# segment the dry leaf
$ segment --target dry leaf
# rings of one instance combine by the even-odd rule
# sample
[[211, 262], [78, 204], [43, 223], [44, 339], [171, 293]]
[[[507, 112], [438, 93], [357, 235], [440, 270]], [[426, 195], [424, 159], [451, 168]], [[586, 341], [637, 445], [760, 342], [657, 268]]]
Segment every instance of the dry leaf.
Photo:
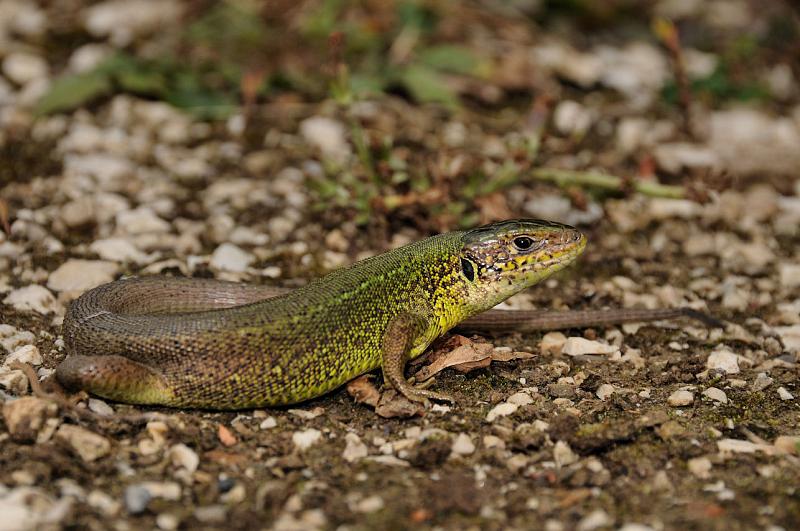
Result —
[[425, 381], [445, 368], [457, 366], [466, 364], [464, 372], [482, 366], [474, 364], [483, 360], [488, 360], [483, 366], [487, 366], [491, 361], [490, 357], [494, 347], [488, 343], [476, 343], [462, 336], [454, 335], [450, 340], [446, 341], [442, 348], [434, 352], [430, 357], [431, 363], [418, 371], [415, 375], [416, 381]]
[[500, 349], [494, 349], [494, 350], [491, 356], [491, 361], [503, 362], [507, 362], [522, 359], [530, 359], [534, 357], [533, 353], [522, 351], [516, 351]]
[[428, 357], [430, 363], [419, 370], [415, 375], [417, 382], [426, 380], [442, 370], [449, 367], [464, 373], [489, 366], [493, 361], [504, 362], [521, 359], [529, 359], [533, 357], [532, 353], [511, 350], [507, 348], [496, 348], [488, 343], [475, 342], [463, 336], [454, 335]]
[[348, 393], [354, 399], [356, 403], [365, 404], [374, 407], [376, 407], [380, 398], [380, 394], [374, 385], [372, 384], [370, 375], [363, 375], [349, 382], [346, 387]]

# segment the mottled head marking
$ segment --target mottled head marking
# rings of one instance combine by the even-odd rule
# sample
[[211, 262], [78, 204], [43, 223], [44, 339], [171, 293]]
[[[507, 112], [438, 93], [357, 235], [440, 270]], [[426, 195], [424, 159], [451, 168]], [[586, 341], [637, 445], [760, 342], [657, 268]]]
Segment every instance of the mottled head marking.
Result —
[[584, 249], [587, 240], [580, 232], [570, 226], [543, 220], [518, 219], [494, 223], [464, 232], [461, 255], [462, 271], [471, 286], [470, 297], [474, 309], [481, 311], [495, 305], [516, 293], [540, 281], [571, 263]]

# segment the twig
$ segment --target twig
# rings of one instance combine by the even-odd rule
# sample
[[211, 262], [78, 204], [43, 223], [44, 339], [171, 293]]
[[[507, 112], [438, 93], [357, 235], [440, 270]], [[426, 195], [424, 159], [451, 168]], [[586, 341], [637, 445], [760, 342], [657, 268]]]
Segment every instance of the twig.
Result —
[[630, 181], [617, 176], [588, 171], [579, 171], [550, 168], [537, 168], [530, 171], [527, 175], [536, 180], [553, 182], [563, 187], [572, 186], [599, 188], [623, 193], [629, 188], [646, 196], [679, 199], [687, 198], [687, 192], [685, 188], [680, 186], [666, 185], [655, 182], [636, 180]]
[[669, 52], [673, 68], [684, 125], [685, 131], [693, 136], [691, 113], [692, 97], [691, 87], [685, 65], [678, 29], [672, 21], [666, 18], [657, 18], [654, 23], [653, 28], [655, 34], [662, 42]]

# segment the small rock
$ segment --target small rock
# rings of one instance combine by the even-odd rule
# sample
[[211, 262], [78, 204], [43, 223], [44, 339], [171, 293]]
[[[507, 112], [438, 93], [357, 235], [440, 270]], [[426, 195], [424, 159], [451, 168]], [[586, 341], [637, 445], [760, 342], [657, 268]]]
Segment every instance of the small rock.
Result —
[[110, 261], [123, 262], [129, 262], [139, 264], [143, 264], [150, 261], [150, 256], [142, 252], [137, 248], [129, 240], [122, 238], [108, 238], [94, 241], [88, 249], [97, 254], [101, 259]]
[[43, 359], [39, 350], [35, 345], [24, 345], [13, 352], [8, 356], [4, 362], [4, 365], [8, 366], [15, 362], [26, 363], [35, 367], [40, 365], [43, 363]]
[[800, 166], [800, 154], [796, 148], [800, 143], [800, 130], [787, 115], [774, 117], [764, 111], [745, 107], [735, 107], [730, 109], [713, 112], [710, 117], [710, 134], [708, 144], [718, 158], [722, 160], [727, 170], [736, 175], [760, 175], [767, 173], [793, 175]]
[[364, 513], [370, 513], [375, 512], [383, 508], [385, 504], [383, 500], [380, 496], [374, 495], [363, 499], [356, 504], [355, 509], [357, 512]]
[[687, 467], [692, 474], [701, 479], [708, 479], [710, 476], [710, 472], [712, 468], [712, 462], [706, 457], [700, 457], [691, 459], [687, 463]]
[[566, 466], [575, 463], [579, 458], [579, 456], [573, 452], [567, 443], [563, 441], [556, 441], [553, 451], [553, 456], [554, 460], [558, 466]]
[[171, 446], [167, 454], [172, 464], [183, 468], [190, 473], [194, 473], [198, 468], [200, 460], [198, 454], [193, 450], [184, 444], [181, 443]]
[[497, 405], [490, 410], [487, 415], [486, 419], [488, 422], [492, 422], [499, 417], [502, 417], [510, 415], [517, 411], [520, 405], [506, 402], [504, 402]]
[[780, 398], [785, 401], [793, 400], [794, 396], [784, 387], [780, 387], [776, 390]]
[[495, 448], [501, 449], [505, 449], [506, 445], [504, 440], [499, 437], [492, 435], [485, 435], [482, 440], [483, 442], [483, 446], [488, 449]]
[[56, 313], [60, 310], [60, 306], [51, 292], [45, 288], [35, 284], [14, 290], [4, 298], [3, 303], [13, 306], [17, 311], [33, 311], [41, 314]]
[[618, 531], [655, 531], [655, 529], [649, 525], [638, 523], [627, 523], [620, 527]]
[[201, 507], [197, 507], [194, 511], [194, 515], [200, 522], [207, 523], [221, 523], [226, 521], [227, 515], [227, 509], [224, 505], [220, 505], [210, 505]]
[[787, 262], [783, 262], [778, 267], [779, 280], [782, 286], [788, 289], [800, 286], [800, 264]]
[[467, 434], [461, 433], [455, 439], [451, 448], [451, 452], [456, 455], [470, 455], [475, 452], [476, 447], [471, 438]]
[[294, 432], [292, 436], [292, 441], [299, 451], [306, 450], [321, 440], [322, 434], [319, 430], [311, 428], [303, 431]]
[[95, 37], [109, 37], [112, 43], [117, 47], [125, 46], [132, 42], [137, 36], [149, 34], [178, 22], [184, 11], [183, 5], [173, 0], [106, 0], [86, 7], [83, 19], [86, 30]]
[[523, 392], [517, 392], [507, 398], [506, 402], [517, 405], [521, 406], [528, 405], [533, 403], [533, 399], [530, 394]]
[[128, 512], [133, 515], [143, 513], [152, 498], [152, 497], [147, 488], [142, 485], [138, 484], [129, 486], [125, 489], [123, 497], [125, 506]]
[[90, 43], [79, 47], [72, 53], [69, 59], [69, 67], [72, 72], [77, 73], [84, 73], [93, 70], [109, 57], [113, 53], [113, 49], [105, 45], [100, 44]]
[[126, 234], [132, 235], [151, 234], [157, 234], [169, 232], [171, 227], [169, 223], [161, 218], [149, 207], [142, 206], [135, 209], [122, 211], [116, 214], [116, 225], [118, 229]]
[[612, 395], [615, 391], [614, 385], [608, 384], [602, 384], [597, 388], [596, 392], [596, 396], [600, 399], [604, 401]]
[[559, 332], [550, 332], [544, 335], [539, 345], [540, 351], [543, 354], [556, 354], [561, 352], [567, 339], [563, 333]]
[[277, 421], [274, 416], [270, 416], [266, 418], [260, 423], [259, 428], [263, 430], [267, 429], [271, 429], [277, 426]]
[[27, 376], [20, 370], [11, 370], [5, 367], [0, 367], [0, 386], [10, 392], [18, 396], [27, 393], [29, 384]]
[[727, 395], [721, 390], [715, 387], [710, 387], [704, 391], [703, 395], [713, 400], [724, 404], [728, 403]]
[[84, 462], [92, 462], [108, 454], [111, 448], [110, 442], [104, 437], [88, 430], [74, 425], [62, 424], [56, 433], [56, 438], [68, 444], [81, 458]]
[[324, 156], [333, 160], [334, 162], [341, 163], [345, 162], [350, 154], [350, 148], [345, 137], [345, 128], [340, 122], [326, 117], [315, 116], [304, 120], [300, 125], [300, 133], [308, 143], [314, 146], [321, 151]]
[[102, 417], [109, 417], [114, 415], [114, 408], [113, 408], [101, 400], [97, 398], [90, 398], [88, 403], [90, 412], [91, 411], [96, 413]]
[[780, 337], [787, 350], [791, 352], [800, 352], [800, 324], [795, 324], [788, 326], [779, 326], [772, 328]]
[[553, 122], [557, 130], [562, 134], [580, 138], [584, 135], [592, 125], [593, 117], [591, 111], [579, 103], [571, 100], [565, 100], [558, 103], [555, 109], [553, 117]]
[[111, 282], [119, 271], [119, 267], [116, 263], [105, 261], [96, 261], [77, 259], [70, 259], [49, 275], [47, 286], [54, 291], [72, 293], [80, 293], [105, 283]]
[[776, 438], [774, 445], [778, 450], [783, 452], [796, 455], [800, 454], [800, 436], [796, 435], [794, 436], [780, 436]]
[[614, 522], [612, 518], [606, 512], [601, 509], [596, 509], [580, 520], [577, 525], [576, 531], [593, 531], [597, 529], [611, 527]]
[[56, 417], [58, 406], [52, 401], [31, 396], [27, 396], [14, 400], [8, 400], [3, 406], [3, 414], [8, 431], [12, 439], [19, 442], [33, 442], [44, 425], [47, 419]]
[[674, 392], [668, 397], [667, 402], [670, 406], [677, 407], [686, 406], [692, 404], [694, 401], [694, 397], [693, 393], [687, 390], [679, 390]]
[[572, 356], [586, 355], [591, 354], [614, 354], [620, 350], [616, 347], [605, 344], [598, 341], [593, 341], [580, 337], [569, 337], [566, 341], [562, 349], [562, 353]]
[[2, 68], [4, 73], [8, 79], [19, 85], [25, 85], [31, 82], [42, 78], [46, 78], [48, 74], [48, 64], [44, 59], [38, 56], [22, 52], [17, 52], [8, 54], [3, 61]]
[[171, 531], [177, 529], [180, 525], [180, 520], [178, 516], [174, 514], [170, 513], [160, 513], [156, 518], [156, 524], [159, 529], [166, 531]]
[[107, 517], [113, 517], [117, 515], [121, 508], [121, 504], [107, 493], [97, 489], [90, 492], [87, 497], [86, 502], [89, 506], [98, 511], [103, 515]]
[[[653, 154], [659, 167], [670, 173], [678, 173], [684, 168], [693, 169], [697, 168], [706, 169], [713, 169], [718, 168], [721, 164], [718, 156], [709, 147], [681, 142], [675, 142], [673, 143], [663, 143], [658, 145], [654, 150]], [[700, 208], [692, 210], [700, 212]], [[665, 219], [663, 217], [656, 219]]]
[[568, 399], [575, 397], [576, 393], [576, 389], [575, 386], [569, 383], [564, 382], [562, 383], [552, 383], [547, 386], [547, 393], [551, 396], [555, 398]]
[[707, 359], [706, 367], [709, 369], [722, 371], [728, 374], [738, 374], [740, 370], [738, 363], [738, 356], [730, 350], [723, 349], [712, 352]]
[[762, 372], [757, 375], [752, 385], [751, 389], [756, 392], [762, 391], [768, 387], [774, 382], [773, 378], [769, 377], [766, 373]]
[[366, 457], [368, 454], [368, 448], [361, 440], [357, 434], [350, 432], [345, 435], [346, 446], [342, 456], [347, 462], [351, 463]]
[[254, 256], [235, 245], [230, 243], [223, 243], [215, 249], [211, 257], [210, 266], [215, 269], [224, 271], [243, 272], [254, 262], [255, 258]]
[[767, 445], [760, 445], [746, 440], [728, 439], [722, 439], [717, 442], [718, 450], [722, 453], [754, 453], [760, 450], [764, 450]]

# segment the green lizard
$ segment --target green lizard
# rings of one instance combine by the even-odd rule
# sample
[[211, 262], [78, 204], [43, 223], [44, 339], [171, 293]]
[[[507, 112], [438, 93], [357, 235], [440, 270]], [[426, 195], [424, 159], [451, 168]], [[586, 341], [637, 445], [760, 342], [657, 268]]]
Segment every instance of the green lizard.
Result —
[[433, 340], [459, 324], [477, 330], [510, 329], [550, 329], [697, 315], [686, 309], [594, 311], [553, 313], [490, 310], [493, 306], [569, 265], [583, 251], [587, 239], [573, 227], [539, 220], [510, 220], [470, 230], [438, 235], [353, 264], [287, 293], [280, 289], [209, 280], [150, 277], [121, 280], [90, 290], [72, 303], [64, 320], [63, 333], [70, 356], [56, 368], [57, 379], [67, 388], [85, 390], [106, 398], [132, 403], [216, 409], [233, 409], [297, 403], [325, 394], [359, 375], [381, 366], [386, 382], [411, 401], [450, 400], [446, 395], [411, 385], [404, 377], [405, 362], [423, 353]]

